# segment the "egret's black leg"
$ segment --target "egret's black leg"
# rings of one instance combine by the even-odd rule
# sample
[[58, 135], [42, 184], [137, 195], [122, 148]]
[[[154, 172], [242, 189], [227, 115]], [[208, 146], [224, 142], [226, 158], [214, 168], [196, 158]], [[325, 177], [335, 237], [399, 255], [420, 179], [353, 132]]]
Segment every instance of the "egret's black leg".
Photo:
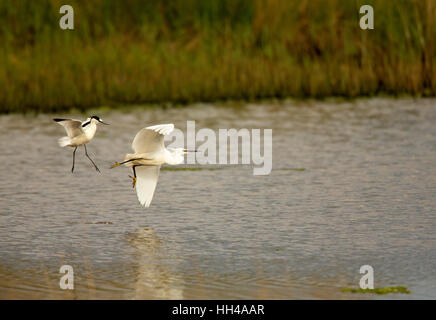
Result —
[[133, 177], [131, 176], [128, 177], [132, 178], [133, 182], [132, 180], [132, 187], [135, 188], [136, 184], [136, 165], [132, 166], [134, 176]]
[[73, 174], [75, 163], [75, 153], [77, 149], [77, 148], [76, 146], [73, 152], [73, 163], [71, 171]]
[[116, 162], [109, 168], [114, 168], [126, 163], [133, 161], [140, 160], [149, 160], [151, 159], [143, 158], [133, 158], [135, 159], [131, 159], [121, 162], [122, 163]]
[[86, 144], [84, 144], [85, 152], [85, 153], [88, 158], [92, 163], [97, 171], [100, 172], [99, 168], [98, 168], [91, 158], [89, 156], [87, 152]]

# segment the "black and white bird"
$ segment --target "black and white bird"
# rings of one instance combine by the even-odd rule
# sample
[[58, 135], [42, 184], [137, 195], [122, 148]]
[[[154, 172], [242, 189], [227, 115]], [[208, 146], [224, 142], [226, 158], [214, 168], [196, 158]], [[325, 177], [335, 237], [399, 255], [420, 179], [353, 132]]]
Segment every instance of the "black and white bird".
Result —
[[58, 142], [60, 147], [64, 147], [69, 146], [74, 148], [73, 155], [73, 163], [72, 167], [71, 172], [74, 172], [75, 160], [75, 152], [79, 146], [83, 145], [85, 149], [85, 153], [87, 157], [92, 163], [97, 171], [100, 172], [99, 168], [98, 168], [94, 162], [89, 156], [87, 152], [86, 144], [92, 140], [96, 132], [98, 123], [108, 124], [103, 122], [98, 116], [93, 116], [82, 122], [80, 120], [55, 118], [53, 120], [64, 127], [68, 135], [63, 137], [58, 140]]
[[141, 129], [136, 135], [132, 143], [133, 154], [126, 154], [124, 161], [120, 163], [116, 162], [111, 168], [114, 168], [123, 164], [128, 167], [131, 167], [133, 171], [133, 176], [129, 176], [133, 179], [133, 186], [136, 190], [139, 202], [145, 207], [149, 207], [151, 203], [157, 183], [161, 165], [163, 164], [176, 165], [183, 163], [184, 159], [184, 154], [189, 151], [183, 148], [167, 149], [164, 143], [164, 136], [170, 134], [174, 128], [174, 124], [160, 124]]

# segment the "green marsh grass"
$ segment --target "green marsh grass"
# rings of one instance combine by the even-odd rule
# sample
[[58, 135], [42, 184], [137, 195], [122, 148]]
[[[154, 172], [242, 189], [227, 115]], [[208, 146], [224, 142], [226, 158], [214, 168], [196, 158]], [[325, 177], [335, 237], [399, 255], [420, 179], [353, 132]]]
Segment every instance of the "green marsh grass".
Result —
[[[0, 2], [0, 112], [56, 112], [73, 108], [82, 110], [101, 105], [114, 106], [149, 103], [153, 104], [207, 102], [230, 100], [252, 101], [262, 99], [343, 97], [348, 98], [385, 94], [392, 95], [433, 96], [436, 92], [436, 64], [432, 63], [436, 55], [436, 2], [432, 0], [346, 0], [184, 0], [160, 1], [120, 0], [68, 1], [74, 8], [75, 30], [61, 30], [59, 26], [59, 7], [65, 3], [59, 0], [17, 0]], [[375, 13], [375, 29], [364, 31], [359, 28], [359, 7], [364, 4], [373, 5]]]
[[342, 292], [357, 293], [372, 293], [380, 295], [391, 293], [395, 293], [410, 294], [410, 292], [406, 287], [402, 286], [397, 286], [395, 287], [383, 287], [371, 289], [365, 289], [357, 288], [359, 289], [353, 288], [342, 288], [341, 290]]

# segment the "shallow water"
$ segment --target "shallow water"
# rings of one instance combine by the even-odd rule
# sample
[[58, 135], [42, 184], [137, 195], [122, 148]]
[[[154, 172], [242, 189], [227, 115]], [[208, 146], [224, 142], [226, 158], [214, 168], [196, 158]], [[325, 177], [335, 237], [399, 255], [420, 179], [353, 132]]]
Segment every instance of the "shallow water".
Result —
[[[7, 115], [0, 118], [0, 298], [102, 299], [303, 299], [436, 298], [436, 167], [436, 100], [397, 100], [371, 99], [353, 103], [315, 102], [248, 105], [235, 107], [207, 105], [197, 105], [185, 108], [94, 112], [112, 125], [99, 127], [95, 138], [88, 146], [88, 151], [101, 169], [101, 174], [96, 173], [81, 149], [77, 152], [76, 171], [71, 175], [71, 150], [57, 147], [57, 138], [63, 135], [63, 129], [51, 120], [54, 115], [25, 116]], [[273, 128], [273, 170], [269, 176], [254, 176], [250, 165], [211, 166], [217, 170], [162, 171], [151, 207], [146, 210], [139, 205], [126, 168], [107, 169], [113, 162], [121, 159], [130, 149], [131, 140], [139, 129], [150, 124], [173, 122], [185, 131], [187, 120], [195, 120], [197, 128]], [[366, 264], [373, 266], [375, 287], [404, 285], [413, 293], [381, 296], [341, 293], [341, 287], [358, 287], [360, 278], [359, 267]], [[60, 267], [66, 264], [74, 266], [75, 290], [59, 289]], [[84, 119], [85, 115], [58, 115]]]

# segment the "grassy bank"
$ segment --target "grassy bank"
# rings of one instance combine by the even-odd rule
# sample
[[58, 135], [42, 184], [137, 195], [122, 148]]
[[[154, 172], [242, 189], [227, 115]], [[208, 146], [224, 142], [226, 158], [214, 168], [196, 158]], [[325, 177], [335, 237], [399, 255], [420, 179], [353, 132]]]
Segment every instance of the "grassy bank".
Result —
[[[92, 106], [135, 103], [212, 101], [230, 99], [250, 100], [262, 98], [345, 96], [351, 97], [381, 94], [397, 95], [404, 94], [429, 96], [436, 94], [436, 64], [431, 62], [436, 56], [436, 1], [432, 0], [309, 0], [179, 0], [157, 1], [119, 0], [67, 1], [75, 9], [75, 31], [64, 31], [59, 28], [59, 9], [66, 1], [50, 0], [0, 1], [0, 112], [56, 111], [74, 108], [85, 109]], [[359, 28], [359, 7], [364, 4], [372, 4], [375, 12], [375, 30], [364, 31]]]
[[411, 293], [406, 287], [402, 286], [398, 286], [394, 287], [383, 287], [371, 289], [351, 288], [342, 288], [341, 292], [352, 293], [369, 293], [381, 295], [393, 293], [409, 294]]

